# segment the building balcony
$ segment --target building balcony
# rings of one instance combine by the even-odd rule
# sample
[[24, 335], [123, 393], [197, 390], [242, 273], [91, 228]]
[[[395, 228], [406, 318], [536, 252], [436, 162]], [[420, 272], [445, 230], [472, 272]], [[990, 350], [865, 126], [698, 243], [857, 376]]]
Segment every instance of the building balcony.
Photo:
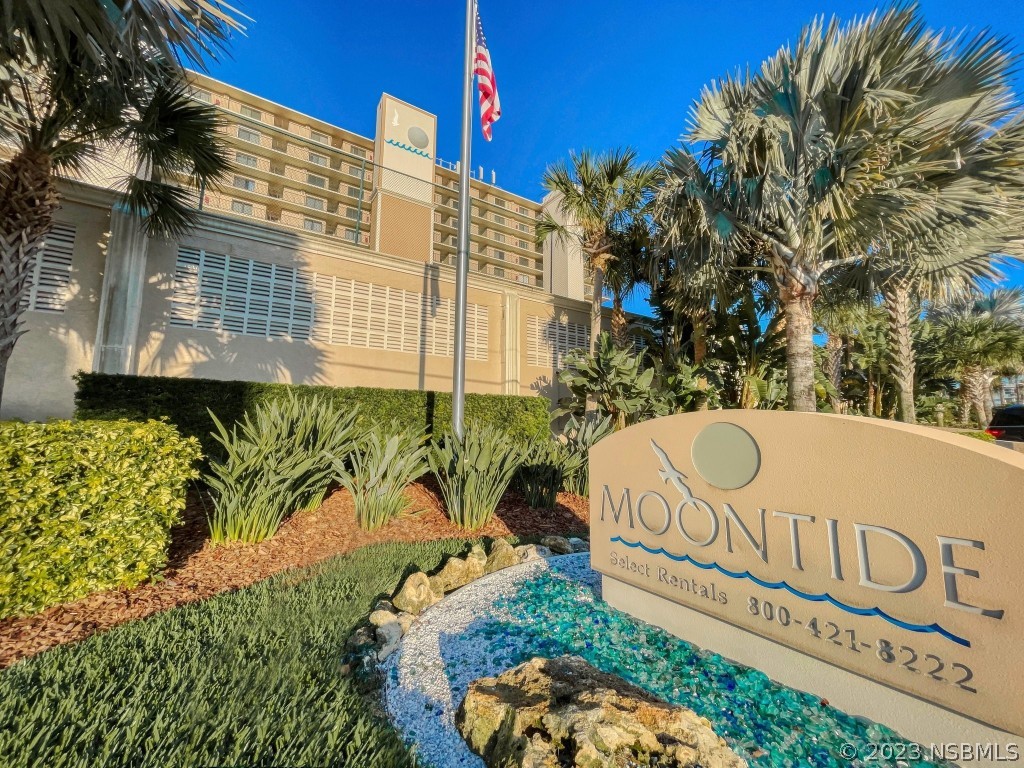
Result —
[[[543, 276], [523, 273], [504, 265], [492, 263], [486, 260], [478, 258], [478, 254], [472, 253], [470, 260], [470, 273], [486, 275], [507, 281], [519, 285], [537, 288], [543, 288]], [[456, 261], [455, 254], [435, 249], [433, 253], [433, 262], [448, 267], [454, 268]]]
[[370, 239], [368, 223], [354, 221], [330, 212], [289, 204], [285, 200], [239, 189], [230, 188], [222, 191], [207, 190], [203, 196], [203, 210], [226, 214], [244, 219], [250, 219], [300, 231], [307, 235], [317, 235], [348, 242], [353, 245], [369, 247]]

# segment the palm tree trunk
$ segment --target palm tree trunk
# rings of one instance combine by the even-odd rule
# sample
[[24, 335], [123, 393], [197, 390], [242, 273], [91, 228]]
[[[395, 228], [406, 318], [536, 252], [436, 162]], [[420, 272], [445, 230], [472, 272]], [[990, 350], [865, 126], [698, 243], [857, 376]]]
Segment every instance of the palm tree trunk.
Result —
[[[695, 367], [702, 365], [707, 353], [707, 322], [703, 316], [693, 314], [690, 318], [692, 328], [691, 337], [693, 348], [693, 358]], [[708, 389], [709, 384], [705, 376], [699, 375], [696, 379], [697, 387], [703, 392]], [[707, 397], [702, 397], [698, 410], [702, 411], [710, 409]]]
[[994, 403], [992, 385], [995, 380], [995, 374], [986, 370], [984, 393], [984, 400], [985, 422], [986, 426], [991, 423], [993, 417], [994, 407]]
[[[842, 380], [843, 364], [843, 342], [842, 338], [830, 332], [826, 339], [825, 349], [826, 353], [825, 364], [825, 375], [832, 386], [839, 394]], [[841, 413], [843, 409], [842, 396], [838, 395], [829, 395], [834, 413]]]
[[813, 295], [805, 290], [797, 290], [784, 286], [781, 292], [786, 320], [788, 403], [789, 410], [804, 412], [816, 412], [816, 400], [814, 382], [813, 335]]
[[886, 287], [882, 295], [888, 318], [888, 343], [891, 360], [891, 372], [896, 384], [898, 399], [898, 411], [900, 420], [909, 423], [916, 423], [916, 413], [914, 396], [916, 365], [911, 329], [911, 283], [906, 277], [893, 280]]
[[613, 302], [611, 318], [611, 335], [616, 348], [623, 351], [629, 347], [628, 328], [628, 322], [623, 308], [622, 297], [618, 292], [613, 294]]
[[963, 390], [962, 395], [964, 399], [964, 419], [965, 425], [969, 420], [972, 409], [981, 429], [985, 429], [988, 423], [986, 417], [984, 402], [984, 392], [986, 377], [984, 372], [979, 366], [966, 366], [963, 372], [961, 384]]
[[[599, 348], [599, 339], [602, 329], [603, 281], [604, 272], [602, 266], [595, 264], [593, 257], [590, 262], [593, 266], [593, 291], [591, 303], [590, 322], [590, 354], [596, 355]], [[597, 417], [598, 405], [596, 398], [588, 396], [585, 407], [585, 417], [592, 419]]]
[[51, 158], [43, 152], [23, 151], [13, 157], [0, 172], [0, 404], [2, 404], [4, 384], [8, 363], [17, 341], [24, 331], [21, 327], [23, 300], [28, 290], [32, 266], [52, 225], [53, 215], [59, 204], [59, 197], [53, 181]]

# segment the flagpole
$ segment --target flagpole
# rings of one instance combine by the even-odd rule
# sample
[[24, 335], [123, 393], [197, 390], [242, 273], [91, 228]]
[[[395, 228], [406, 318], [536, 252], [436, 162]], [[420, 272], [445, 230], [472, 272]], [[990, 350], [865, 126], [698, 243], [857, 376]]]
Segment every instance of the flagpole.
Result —
[[453, 381], [452, 410], [452, 427], [455, 435], [461, 439], [464, 432], [465, 378], [466, 320], [470, 233], [470, 174], [473, 107], [472, 98], [473, 75], [475, 52], [475, 0], [466, 0], [465, 40], [465, 62], [463, 75], [462, 127], [459, 178], [458, 242], [457, 247]]

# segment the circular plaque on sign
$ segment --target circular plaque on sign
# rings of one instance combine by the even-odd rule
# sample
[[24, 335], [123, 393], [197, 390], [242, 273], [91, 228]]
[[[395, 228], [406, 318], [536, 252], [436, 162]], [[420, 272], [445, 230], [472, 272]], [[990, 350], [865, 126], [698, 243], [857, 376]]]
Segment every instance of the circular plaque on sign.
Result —
[[757, 443], [749, 433], [737, 425], [725, 422], [718, 422], [707, 426], [694, 438], [691, 451], [692, 463], [699, 475], [709, 484], [719, 489], [728, 490], [738, 489], [750, 483], [756, 476], [760, 467], [760, 452]]
[[412, 126], [408, 132], [408, 137], [411, 144], [419, 149], [426, 149], [429, 142], [429, 138], [426, 132], [417, 126]]

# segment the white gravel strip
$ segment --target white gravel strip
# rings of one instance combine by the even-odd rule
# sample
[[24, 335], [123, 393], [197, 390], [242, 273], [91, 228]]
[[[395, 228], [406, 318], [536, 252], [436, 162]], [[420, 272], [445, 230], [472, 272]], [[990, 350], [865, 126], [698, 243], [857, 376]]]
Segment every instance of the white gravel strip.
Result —
[[471, 683], [478, 678], [497, 675], [513, 666], [510, 659], [520, 650], [526, 638], [506, 637], [502, 652], [494, 653], [478, 634], [490, 623], [510, 618], [496, 611], [494, 604], [500, 597], [516, 594], [518, 584], [549, 569], [590, 585], [599, 597], [599, 576], [589, 568], [590, 553], [581, 553], [524, 563], [495, 572], [451, 593], [418, 617], [402, 640], [401, 646], [384, 664], [385, 681], [384, 696], [388, 714], [408, 744], [413, 745], [420, 762], [433, 768], [484, 768], [484, 762], [469, 750], [455, 725], [455, 714]]

